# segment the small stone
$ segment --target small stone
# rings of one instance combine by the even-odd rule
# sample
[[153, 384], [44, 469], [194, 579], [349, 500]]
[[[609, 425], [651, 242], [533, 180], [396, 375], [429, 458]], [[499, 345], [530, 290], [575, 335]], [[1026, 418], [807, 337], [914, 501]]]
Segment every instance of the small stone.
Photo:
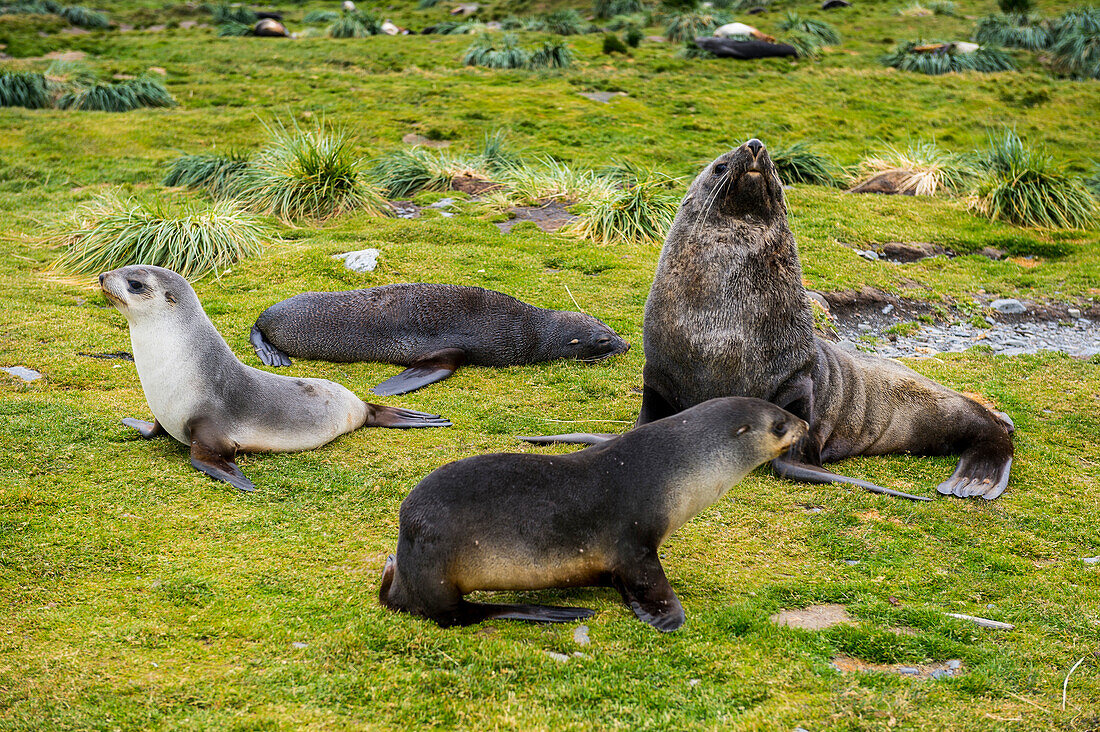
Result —
[[860, 564], [860, 560], [856, 560], [848, 559], [843, 562], [849, 566], [855, 566], [859, 564]]
[[4, 367], [0, 369], [27, 382], [35, 381], [43, 377], [43, 374], [33, 369], [21, 366], [13, 366], [11, 367]]
[[1004, 314], [1022, 314], [1028, 311], [1026, 306], [1017, 299], [1010, 298], [994, 300], [990, 305], [994, 310]]
[[618, 92], [598, 91], [596, 92], [579, 92], [580, 95], [592, 101], [608, 104], [613, 99], [619, 96], [626, 96], [625, 92]]
[[864, 323], [857, 324], [857, 329], [863, 331], [868, 331], [872, 330], [872, 325]]
[[689, 686], [694, 687], [698, 685], [699, 684], [701, 680], [697, 678], [694, 678], [689, 680]]
[[1001, 260], [1004, 256], [1004, 252], [995, 248], [986, 246], [982, 248], [978, 253], [992, 260]]
[[1100, 556], [1095, 556], [1093, 557], [1085, 557], [1081, 558], [1084, 563], [1089, 564], [1100, 564]]
[[946, 662], [947, 669], [952, 670], [957, 670], [961, 668], [962, 664], [961, 660], [955, 659], [951, 659]]
[[868, 260], [872, 261], [876, 261], [880, 258], [878, 254], [872, 250], [856, 250], [856, 253], [860, 256]]
[[381, 253], [379, 249], [372, 248], [334, 255], [333, 259], [343, 259], [346, 267], [350, 270], [362, 273], [370, 272], [374, 271], [377, 265], [377, 259]]
[[996, 321], [992, 318], [989, 316], [984, 316], [984, 320], [990, 325], [995, 325]]
[[308, 643], [299, 641], [294, 641], [296, 642], [292, 642], [292, 646], [297, 649], [303, 649], [308, 647]]
[[438, 209], [442, 209], [452, 207], [455, 203], [455, 199], [448, 197], [439, 200], [434, 203], [429, 205], [428, 208]]
[[1068, 313], [1069, 317], [1074, 318], [1081, 318], [1082, 313], [1079, 309], [1075, 308], [1069, 308]]
[[587, 654], [583, 653], [579, 651], [574, 651], [572, 654], [573, 657], [578, 658], [588, 658]]
[[896, 670], [899, 674], [908, 675], [919, 675], [920, 672], [919, 669], [912, 667], [900, 667]]
[[830, 307], [825, 297], [820, 293], [813, 291], [807, 291], [808, 298], [819, 306], [828, 314], [830, 311]]
[[890, 304], [888, 304], [880, 311], [884, 314], [890, 314], [894, 309], [894, 305]]
[[930, 672], [931, 678], [938, 679], [946, 677], [950, 677], [953, 675], [951, 670], [946, 669], [938, 669]]
[[564, 662], [568, 661], [570, 657], [568, 655], [556, 652], [550, 651], [545, 651], [546, 654], [553, 659], [560, 662]]
[[579, 645], [587, 645], [591, 643], [588, 633], [588, 626], [584, 625], [580, 625], [573, 630], [573, 640]]

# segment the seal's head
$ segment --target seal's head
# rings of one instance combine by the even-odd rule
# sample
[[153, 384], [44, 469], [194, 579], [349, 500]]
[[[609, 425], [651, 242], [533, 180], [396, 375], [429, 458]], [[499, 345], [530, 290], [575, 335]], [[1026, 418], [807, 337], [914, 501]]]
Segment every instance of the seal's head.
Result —
[[710, 414], [724, 425], [721, 437], [733, 450], [744, 458], [756, 455], [754, 465], [779, 457], [787, 452], [808, 433], [808, 423], [789, 412], [767, 401], [749, 397], [719, 397], [694, 407], [704, 414]]
[[781, 181], [764, 145], [757, 139], [753, 138], [736, 148], [720, 156], [704, 169], [689, 188], [684, 204], [692, 206], [696, 222], [710, 228], [730, 226], [731, 220], [766, 225], [785, 215], [786, 209]]
[[168, 269], [150, 265], [133, 265], [102, 273], [99, 277], [101, 287], [108, 301], [119, 310], [132, 323], [138, 320], [157, 319], [176, 314], [191, 305], [191, 301], [196, 299], [193, 290], [183, 277]]
[[601, 321], [584, 313], [559, 311], [559, 326], [557, 330], [556, 342], [547, 344], [564, 357], [589, 362], [594, 362], [627, 352], [631, 345]]

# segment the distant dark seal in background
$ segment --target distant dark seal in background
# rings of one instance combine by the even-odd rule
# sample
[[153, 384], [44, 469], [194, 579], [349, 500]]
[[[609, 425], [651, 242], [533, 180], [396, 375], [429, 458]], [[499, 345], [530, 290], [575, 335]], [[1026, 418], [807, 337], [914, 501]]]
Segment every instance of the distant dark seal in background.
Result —
[[760, 40], [752, 40], [744, 41], [727, 38], [705, 37], [699, 37], [694, 40], [697, 46], [717, 56], [746, 60], [773, 57], [790, 57], [797, 56], [797, 51], [792, 45], [781, 43], [773, 43]]
[[449, 377], [463, 364], [486, 366], [513, 366], [565, 358], [594, 362], [627, 351], [630, 345], [597, 318], [581, 313], [538, 308], [501, 293], [481, 288], [441, 284], [394, 284], [374, 288], [342, 292], [315, 292], [300, 294], [272, 306], [259, 315], [250, 338], [260, 359], [269, 366], [290, 366], [289, 356], [337, 362], [378, 361], [408, 366], [407, 370], [379, 384], [371, 392], [381, 395], [403, 394]]
[[253, 35], [261, 37], [291, 37], [291, 35], [284, 25], [279, 20], [268, 18], [263, 18], [256, 23], [253, 29]]
[[[786, 457], [772, 461], [778, 475], [808, 482], [857, 484], [871, 491], [918, 500], [928, 500], [823, 470], [821, 464], [852, 456], [903, 453], [927, 455], [962, 454], [953, 476], [937, 486], [939, 493], [996, 499], [1007, 487], [1013, 454], [1012, 420], [890, 359], [845, 350], [816, 336], [795, 241], [788, 225], [781, 181], [761, 141], [754, 139], [715, 160], [693, 182], [678, 211], [663, 248], [645, 310], [643, 336], [646, 360], [643, 372], [643, 398], [637, 425], [666, 417], [706, 400], [727, 395], [758, 397], [784, 408], [810, 423], [810, 434]], [[596, 442], [608, 435], [577, 434], [525, 439], [532, 442]]]
[[191, 465], [211, 477], [250, 492], [255, 487], [234, 462], [237, 451], [297, 451], [313, 449], [362, 426], [402, 428], [447, 426], [451, 423], [435, 415], [366, 403], [341, 385], [322, 379], [303, 379], [280, 376], [241, 364], [207, 317], [193, 289], [183, 277], [162, 267], [135, 265], [100, 274], [100, 285], [108, 300], [127, 318], [136, 369], [155, 422], [125, 418], [123, 422], [147, 438], [167, 434], [191, 448]]
[[644, 425], [612, 441], [568, 455], [495, 454], [478, 456], [445, 465], [425, 477], [402, 502], [397, 553], [385, 564], [379, 598], [385, 607], [427, 617], [444, 626], [474, 624], [490, 618], [566, 623], [592, 614], [584, 608], [469, 603], [462, 596], [476, 590], [525, 590], [592, 585], [614, 586], [639, 619], [665, 632], [681, 627], [685, 613], [658, 559], [658, 548], [670, 534], [721, 497], [755, 467], [783, 453], [807, 432], [805, 423], [773, 405], [755, 399], [725, 398], [708, 401], [669, 418]]
[[843, 349], [815, 336], [794, 236], [788, 226], [781, 182], [763, 144], [754, 139], [717, 159], [697, 177], [684, 200], [666, 240], [646, 306], [644, 323], [645, 387], [640, 422], [658, 419], [719, 395], [755, 396], [779, 405], [810, 423], [810, 437], [773, 465], [781, 475], [814, 481], [816, 465], [853, 456], [903, 452], [926, 455], [961, 454], [955, 474], [938, 486], [940, 493], [996, 499], [1007, 486], [1013, 451], [1010, 421], [968, 398], [921, 375], [896, 361]]

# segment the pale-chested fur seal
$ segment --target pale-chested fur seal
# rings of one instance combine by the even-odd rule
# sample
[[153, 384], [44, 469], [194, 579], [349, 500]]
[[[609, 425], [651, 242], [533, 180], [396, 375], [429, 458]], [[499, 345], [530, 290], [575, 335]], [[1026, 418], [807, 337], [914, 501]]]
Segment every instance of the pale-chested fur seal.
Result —
[[[813, 482], [848, 482], [879, 492], [917, 498], [820, 469], [821, 464], [851, 456], [902, 453], [929, 455], [962, 454], [953, 476], [937, 486], [940, 493], [994, 499], [1007, 487], [1013, 452], [1011, 420], [891, 359], [847, 351], [815, 336], [795, 240], [788, 226], [782, 184], [763, 144], [754, 139], [714, 160], [693, 182], [678, 211], [663, 248], [645, 310], [643, 336], [646, 361], [643, 373], [643, 395], [638, 424], [665, 417], [717, 396], [736, 395], [762, 398], [786, 409], [810, 423], [810, 436], [772, 466], [784, 477]], [[579, 435], [572, 441], [590, 441], [593, 436]]]
[[492, 618], [566, 623], [592, 614], [584, 608], [470, 603], [462, 596], [476, 590], [520, 590], [597, 585], [615, 587], [639, 619], [665, 632], [677, 629], [684, 623], [684, 611], [664, 573], [657, 549], [670, 534], [714, 502], [755, 467], [781, 454], [807, 433], [805, 422], [762, 400], [729, 397], [707, 401], [673, 416], [640, 427], [612, 441], [567, 455], [497, 454], [476, 456], [445, 465], [425, 477], [401, 504], [398, 549], [384, 567], [379, 599], [385, 607], [427, 617], [444, 626], [473, 624]]
[[382, 382], [371, 391], [380, 395], [403, 394], [449, 377], [463, 364], [496, 367], [528, 364], [563, 358], [595, 361], [628, 351], [630, 345], [600, 320], [583, 313], [537, 308], [504, 294], [483, 288], [438, 284], [394, 284], [367, 289], [342, 292], [313, 292], [300, 294], [272, 306], [259, 315], [250, 337], [258, 356], [268, 366], [288, 366], [290, 356], [338, 362], [381, 361], [410, 367], [403, 372]]
[[326, 379], [300, 379], [275, 375], [241, 364], [212, 324], [191, 287], [183, 277], [162, 267], [135, 265], [100, 274], [100, 284], [107, 298], [127, 319], [137, 372], [155, 421], [122, 420], [148, 439], [166, 433], [191, 448], [191, 464], [201, 472], [247, 491], [255, 487], [233, 461], [238, 451], [297, 451], [317, 448], [341, 435], [363, 426], [402, 428], [450, 426], [448, 421], [436, 415], [366, 403], [345, 388]]

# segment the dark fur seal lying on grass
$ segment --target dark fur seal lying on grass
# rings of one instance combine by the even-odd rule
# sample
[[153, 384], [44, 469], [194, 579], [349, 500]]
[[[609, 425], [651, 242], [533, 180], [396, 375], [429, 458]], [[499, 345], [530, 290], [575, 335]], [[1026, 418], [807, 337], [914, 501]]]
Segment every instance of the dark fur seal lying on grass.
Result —
[[587, 314], [538, 308], [501, 293], [486, 289], [442, 284], [396, 284], [367, 289], [342, 292], [300, 294], [276, 304], [261, 313], [250, 336], [259, 358], [268, 366], [289, 366], [289, 356], [338, 362], [381, 361], [410, 367], [372, 389], [378, 395], [403, 394], [449, 377], [463, 364], [486, 366], [513, 366], [565, 358], [595, 361], [628, 351], [630, 345], [602, 322]]
[[322, 379], [303, 379], [280, 376], [246, 366], [239, 361], [207, 317], [193, 289], [183, 277], [165, 268], [140, 265], [121, 268], [100, 275], [100, 284], [109, 302], [122, 312], [128, 322], [137, 373], [155, 421], [122, 420], [146, 438], [167, 434], [191, 448], [191, 464], [201, 472], [249, 492], [255, 487], [234, 462], [237, 451], [302, 451], [322, 446], [338, 436], [364, 426], [402, 428], [450, 426], [450, 422], [438, 416], [415, 411], [366, 403], [341, 385]]
[[429, 618], [444, 626], [473, 624], [492, 618], [564, 623], [592, 615], [584, 608], [469, 603], [462, 596], [476, 590], [525, 590], [592, 585], [614, 586], [639, 619], [663, 631], [675, 630], [684, 623], [684, 611], [665, 574], [657, 553], [660, 545], [674, 531], [717, 500], [752, 469], [780, 455], [807, 433], [805, 422], [762, 400], [729, 397], [707, 401], [672, 417], [644, 425], [615, 440], [568, 455], [495, 454], [478, 456], [445, 465], [425, 477], [402, 502], [397, 553], [386, 562], [379, 597], [383, 606]]
[[[681, 205], [663, 249], [645, 311], [643, 338], [646, 358], [639, 425], [670, 415], [717, 396], [734, 395], [760, 397], [788, 410], [810, 423], [809, 437], [772, 466], [781, 476], [813, 482], [847, 482], [876, 491], [916, 498], [822, 470], [821, 464], [857, 455], [908, 453], [927, 455], [962, 454], [953, 476], [937, 486], [940, 493], [964, 497], [997, 498], [1007, 487], [1013, 454], [1012, 421], [892, 360], [848, 351], [815, 336], [794, 237], [788, 225], [781, 182], [763, 144], [754, 139], [715, 160], [694, 181]], [[570, 441], [591, 442], [600, 436], [573, 435]]]

